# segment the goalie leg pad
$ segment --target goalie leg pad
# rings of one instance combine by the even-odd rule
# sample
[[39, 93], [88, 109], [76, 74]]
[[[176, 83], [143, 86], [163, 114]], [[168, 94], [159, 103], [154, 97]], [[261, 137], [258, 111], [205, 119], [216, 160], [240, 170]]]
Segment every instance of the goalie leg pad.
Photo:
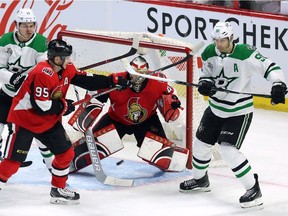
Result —
[[188, 156], [189, 150], [185, 148], [176, 145], [172, 142], [166, 139], [154, 134], [147, 132], [140, 149], [137, 155], [144, 160], [153, 165], [165, 171], [183, 171], [186, 167]]
[[[100, 160], [101, 159], [105, 158], [114, 153], [124, 148], [124, 146], [113, 124], [111, 124], [99, 130], [94, 132], [94, 136], [95, 136], [97, 140], [96, 142], [99, 155]], [[84, 137], [73, 143], [74, 150], [75, 152], [75, 156], [70, 166], [70, 172], [75, 172], [88, 166], [91, 164], [91, 160], [88, 148]], [[110, 138], [113, 137], [113, 139]]]
[[88, 166], [91, 164], [91, 159], [89, 153], [88, 148], [86, 144], [85, 137], [83, 137], [81, 138], [72, 144], [72, 145], [74, 148], [75, 155], [70, 165], [69, 172], [70, 173], [75, 172]]
[[103, 158], [108, 156], [124, 148], [124, 146], [114, 125], [115, 124], [111, 124], [97, 131], [93, 132], [95, 138], [97, 138], [97, 147], [99, 154], [99, 155], [101, 159], [101, 154]]

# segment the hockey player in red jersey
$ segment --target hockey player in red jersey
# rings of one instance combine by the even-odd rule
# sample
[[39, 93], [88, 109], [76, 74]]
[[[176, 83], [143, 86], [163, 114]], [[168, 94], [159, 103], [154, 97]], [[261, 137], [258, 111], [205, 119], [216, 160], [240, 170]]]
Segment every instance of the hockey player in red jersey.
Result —
[[[2, 135], [4, 128], [7, 123], [7, 118], [12, 102], [14, 96], [21, 85], [30, 69], [40, 62], [47, 59], [47, 38], [36, 32], [37, 26], [37, 19], [33, 12], [30, 8], [22, 8], [18, 10], [14, 21], [17, 30], [3, 34], [0, 39], [0, 82], [2, 83], [0, 91], [0, 154], [1, 156]], [[43, 161], [46, 165], [48, 169], [51, 169], [51, 164], [54, 156], [40, 141], [36, 139], [36, 142], [43, 157]], [[4, 147], [3, 151], [5, 155]]]
[[[97, 123], [93, 129], [94, 136], [97, 142], [100, 158], [104, 158], [121, 149], [124, 147], [121, 140], [125, 134], [133, 135], [136, 139], [139, 149], [138, 156], [149, 163], [158, 167], [165, 171], [182, 171], [186, 165], [188, 150], [179, 146], [178, 150], [181, 149], [179, 160], [174, 160], [178, 155], [178, 151], [174, 148], [175, 144], [167, 140], [165, 133], [157, 113], [158, 107], [166, 122], [174, 121], [178, 118], [180, 113], [179, 109], [181, 104], [179, 99], [174, 93], [174, 89], [166, 83], [131, 75], [127, 72], [119, 72], [118, 75], [126, 79], [131, 80], [132, 86], [121, 91], [114, 91], [96, 98], [103, 103], [110, 99], [110, 106], [108, 111]], [[76, 171], [92, 163], [91, 162], [85, 141], [83, 138], [75, 142], [75, 155], [71, 168], [71, 172]], [[101, 109], [101, 103], [88, 104], [85, 114], [79, 118], [78, 125], [83, 132], [93, 121], [93, 120], [99, 113]], [[131, 66], [139, 73], [149, 73], [148, 68], [148, 64], [142, 56], [138, 56], [130, 62]], [[158, 73], [154, 76], [164, 76], [162, 73]], [[151, 149], [150, 145], [153, 145], [153, 151]]]
[[21, 162], [25, 161], [34, 137], [41, 141], [55, 156], [52, 165], [51, 198], [50, 202], [58, 204], [78, 204], [80, 196], [75, 192], [65, 188], [70, 163], [74, 156], [74, 152], [70, 141], [60, 121], [63, 114], [67, 115], [75, 110], [72, 100], [65, 99], [68, 88], [70, 83], [89, 90], [94, 90], [113, 87], [120, 84], [127, 85], [128, 81], [116, 76], [105, 76], [89, 74], [83, 71], [78, 71], [71, 61], [70, 56], [72, 53], [72, 46], [61, 40], [55, 39], [48, 44], [48, 60], [38, 63], [28, 75], [13, 100], [11, 108], [8, 117], [9, 134], [7, 147], [8, 152], [5, 158], [0, 164], [0, 188], [2, 188], [10, 177], [18, 171]]

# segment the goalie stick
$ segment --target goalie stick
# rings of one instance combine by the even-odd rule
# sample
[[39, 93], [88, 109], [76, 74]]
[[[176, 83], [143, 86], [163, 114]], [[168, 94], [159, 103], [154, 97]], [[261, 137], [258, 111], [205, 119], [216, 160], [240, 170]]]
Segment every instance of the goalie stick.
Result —
[[[186, 55], [187, 56], [178, 61], [160, 68], [150, 72], [151, 73], [145, 74], [141, 74], [136, 72], [132, 67], [129, 62], [127, 58], [124, 58], [120, 60], [124, 68], [131, 74], [136, 75], [141, 77], [154, 79], [154, 76], [150, 76], [158, 72], [160, 72], [168, 69], [182, 63], [188, 61], [191, 57], [192, 59], [193, 55], [197, 54], [202, 47], [203, 47], [205, 43], [203, 42], [201, 42], [195, 46], [191, 52]], [[172, 82], [166, 80], [172, 80], [170, 79], [163, 78], [163, 80], [161, 79], [155, 79], [156, 80], [167, 82]]]
[[91, 160], [95, 175], [98, 181], [99, 181], [104, 184], [108, 185], [121, 186], [126, 186], [130, 187], [133, 186], [134, 180], [130, 179], [124, 179], [116, 178], [111, 176], [107, 176], [104, 172], [101, 164], [97, 148], [93, 133], [91, 127], [85, 131], [85, 136], [87, 145], [91, 159]]
[[[115, 90], [117, 90], [117, 86], [106, 91], [90, 96], [91, 97], [88, 96], [83, 99], [73, 103], [74, 105], [75, 106], [81, 104], [71, 117], [68, 122], [71, 126], [75, 123], [77, 119], [81, 114], [84, 110], [86, 106], [91, 99], [92, 98], [96, 98], [100, 96], [111, 92]], [[193, 50], [185, 57], [181, 60], [177, 62], [171, 64], [150, 72], [147, 74], [152, 75], [158, 72], [168, 69], [184, 62], [191, 58], [194, 55], [203, 47], [205, 43], [204, 42], [200, 42], [199, 44], [195, 46]], [[131, 68], [130, 64], [126, 58], [125, 57], [121, 59], [121, 61], [126, 70], [129, 72], [128, 69], [128, 64]], [[138, 76], [132, 80], [131, 81], [132, 83], [137, 81], [137, 80], [142, 78], [139, 76]], [[76, 91], [75, 90], [75, 94], [78, 95]], [[138, 40], [138, 45], [139, 43], [139, 38]], [[138, 74], [139, 73], [135, 74], [138, 75]]]
[[[131, 66], [127, 60], [128, 59], [122, 59], [121, 61], [126, 70], [131, 74], [139, 76], [146, 78], [152, 79], [165, 82], [171, 82], [182, 85], [195, 87], [199, 87], [199, 85], [197, 84], [187, 82], [178, 80], [161, 77], [151, 76], [147, 74], [141, 74], [136, 72]], [[220, 88], [214, 88], [218, 91], [229, 93], [247, 95], [256, 96], [266, 98], [271, 98], [271, 95], [263, 94], [252, 93], [244, 92], [240, 92], [226, 89]], [[163, 68], [159, 68], [159, 69], [155, 71], [159, 71], [163, 70]], [[286, 93], [288, 92], [287, 90]], [[165, 69], [167, 69], [166, 67]]]
[[[103, 170], [98, 153], [97, 147], [96, 144], [91, 127], [85, 131], [85, 136], [88, 148], [92, 163], [95, 174], [97, 180], [105, 184], [111, 185], [126, 186], [132, 186], [134, 181], [133, 180], [125, 179], [120, 179], [109, 176], [106, 175]], [[92, 97], [97, 97], [104, 94], [108, 93], [117, 89], [117, 87], [116, 87], [92, 96], [90, 95], [81, 100], [78, 101], [73, 104], [76, 105], [81, 104], [75, 113], [75, 115], [71, 117], [68, 123], [71, 125], [75, 123], [75, 122], [79, 116], [81, 114]], [[202, 42], [196, 46], [186, 57], [179, 61], [166, 66], [161, 68], [160, 69], [149, 72], [150, 75], [154, 74], [163, 70], [165, 70], [172, 67], [182, 63], [188, 60], [195, 54], [204, 46], [204, 42]], [[141, 77], [137, 76], [136, 78], [131, 81], [132, 83], [141, 78]], [[124, 57], [122, 55], [122, 60], [126, 59], [126, 63], [128, 60]], [[130, 66], [129, 62], [128, 63]]]
[[[119, 60], [123, 58], [126, 58], [135, 54], [136, 54], [139, 47], [139, 45], [141, 37], [135, 34], [133, 37], [133, 40], [131, 49], [126, 53], [122, 55], [112, 58], [102, 61], [92, 64], [82, 67], [79, 68], [79, 70], [86, 70], [95, 67], [105, 64], [113, 62]], [[73, 85], [75, 94], [78, 102], [80, 101], [78, 89]], [[117, 89], [116, 87], [112, 90], [116, 90]], [[97, 97], [100, 96], [100, 95], [97, 95]], [[79, 104], [81, 103], [77, 103], [77, 105]], [[103, 94], [105, 93], [100, 94], [102, 95]], [[84, 101], [80, 102], [83, 103], [83, 102]], [[108, 93], [111, 91], [107, 92]]]

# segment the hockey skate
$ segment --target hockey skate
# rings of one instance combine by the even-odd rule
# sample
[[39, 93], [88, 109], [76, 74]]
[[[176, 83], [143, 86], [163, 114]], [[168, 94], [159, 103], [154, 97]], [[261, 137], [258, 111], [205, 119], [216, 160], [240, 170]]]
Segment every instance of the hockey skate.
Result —
[[210, 192], [212, 190], [208, 187], [210, 186], [210, 182], [209, 181], [207, 172], [206, 172], [205, 176], [199, 179], [193, 179], [195, 178], [180, 183], [180, 187], [179, 191], [184, 193], [188, 193], [194, 191]]
[[51, 196], [50, 203], [55, 204], [61, 204], [74, 205], [79, 204], [80, 195], [77, 193], [68, 189], [64, 188], [56, 188], [52, 187], [51, 189], [50, 196]]
[[254, 177], [256, 182], [254, 186], [250, 189], [246, 191], [246, 193], [242, 196], [241, 196], [239, 200], [242, 208], [248, 208], [252, 207], [259, 206], [263, 205], [263, 202], [261, 198], [262, 198], [262, 194], [260, 189], [258, 179], [258, 175], [256, 174], [254, 174]]

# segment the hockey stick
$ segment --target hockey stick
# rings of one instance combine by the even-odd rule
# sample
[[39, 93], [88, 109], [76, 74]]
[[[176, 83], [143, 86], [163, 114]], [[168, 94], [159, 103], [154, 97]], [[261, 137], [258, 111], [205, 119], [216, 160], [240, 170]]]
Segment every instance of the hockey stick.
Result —
[[[155, 80], [166, 82], [171, 82], [182, 85], [195, 87], [199, 87], [199, 85], [197, 84], [187, 82], [183, 81], [177, 80], [161, 77], [151, 76], [147, 74], [141, 74], [136, 72], [130, 65], [127, 61], [127, 59], [122, 59], [121, 61], [126, 70], [131, 74]], [[252, 96], [256, 96], [266, 98], [271, 98], [271, 95], [263, 94], [252, 93], [244, 92], [240, 92], [226, 89], [220, 88], [215, 88], [215, 90], [228, 93], [239, 94]], [[164, 69], [161, 68], [155, 71], [160, 71]], [[287, 91], [286, 92], [287, 94]]]
[[[20, 167], [26, 167], [30, 166], [33, 162], [31, 161], [25, 161], [21, 163]], [[1, 163], [4, 159], [1, 155], [0, 158]]]
[[134, 35], [133, 38], [132, 46], [130, 50], [126, 53], [122, 55], [112, 58], [95, 63], [79, 68], [79, 70], [86, 70], [95, 67], [105, 64], [113, 62], [119, 60], [123, 58], [126, 58], [135, 54], [136, 54], [139, 46], [140, 39], [141, 38], [136, 35]]
[[91, 127], [85, 131], [85, 135], [86, 141], [91, 159], [92, 164], [96, 178], [97, 178], [97, 180], [104, 184], [108, 185], [121, 186], [133, 186], [134, 180], [130, 179], [124, 179], [116, 178], [111, 176], [107, 176], [104, 172], [101, 164], [98, 152], [96, 143]]
[[77, 101], [81, 100], [80, 99], [78, 90], [74, 84], [73, 86], [76, 97]]
[[[72, 125], [76, 122], [77, 119], [84, 110], [87, 104], [91, 99], [92, 97], [95, 98], [101, 96], [101, 95], [109, 93], [117, 89], [117, 87], [114, 87], [104, 92], [100, 92], [99, 94], [94, 95], [90, 97], [85, 97], [85, 98], [74, 103], [75, 106], [81, 104], [78, 109], [77, 109], [69, 120], [68, 122], [71, 126]], [[181, 60], [179, 61], [163, 67], [153, 71], [151, 71], [146, 75], [152, 75], [156, 73], [167, 69], [175, 66], [184, 62], [188, 60], [194, 55], [203, 47], [205, 43], [203, 42], [202, 42], [197, 45], [194, 48], [189, 54]], [[121, 59], [121, 62], [127, 71], [129, 70], [128, 66], [132, 68], [133, 69], [127, 59], [125, 57]], [[140, 77], [142, 76], [138, 76], [132, 80], [131, 79], [131, 83], [133, 83], [142, 78]], [[133, 74], [137, 73], [133, 70], [135, 73]], [[77, 94], [75, 90], [76, 96]], [[139, 73], [135, 74], [138, 75], [138, 74]]]
[[[140, 40], [141, 38], [135, 34], [133, 37], [133, 40], [131, 49], [126, 53], [122, 55], [112, 58], [102, 61], [95, 63], [79, 68], [79, 70], [86, 70], [95, 67], [105, 64], [113, 62], [119, 60], [123, 58], [126, 58], [135, 54], [136, 54], [139, 47]], [[79, 93], [76, 87], [74, 85], [74, 90], [78, 103], [73, 105], [77, 105], [84, 102], [85, 101], [79, 102], [81, 101], [79, 97]], [[116, 90], [117, 89], [116, 87], [112, 90]], [[104, 94], [103, 92], [101, 95]], [[108, 91], [107, 93], [109, 93]], [[100, 96], [99, 94], [98, 96]]]
[[25, 161], [21, 163], [20, 167], [27, 167], [31, 165], [32, 165], [33, 162], [31, 161]]

